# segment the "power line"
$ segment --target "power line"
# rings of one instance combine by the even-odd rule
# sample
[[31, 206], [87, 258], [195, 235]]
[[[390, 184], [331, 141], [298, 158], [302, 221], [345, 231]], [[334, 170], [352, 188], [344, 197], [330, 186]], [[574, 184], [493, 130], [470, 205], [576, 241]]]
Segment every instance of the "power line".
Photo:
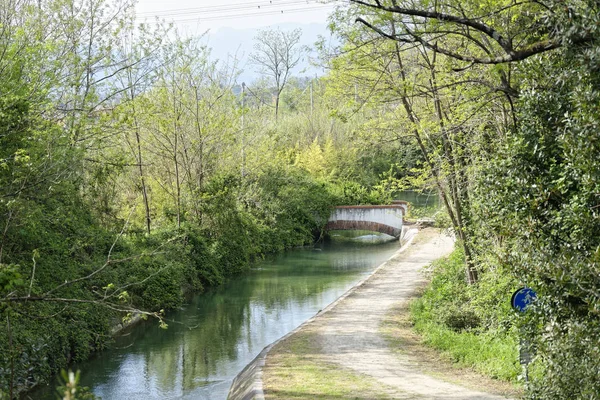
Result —
[[266, 9], [276, 7], [304, 4], [310, 5], [312, 3], [326, 5], [315, 0], [282, 0], [278, 1], [268, 0], [264, 0], [260, 1], [256, 1], [243, 3], [228, 4], [215, 6], [210, 6], [187, 8], [173, 9], [154, 12], [144, 12], [137, 14], [140, 16], [153, 16], [157, 15], [164, 16], [180, 15], [182, 14], [186, 15], [196, 13], [215, 13], [232, 11], [253, 10]]
[[[286, 15], [318, 10], [332, 10], [334, 6], [333, 4], [321, 4], [307, 7], [275, 9], [275, 10], [252, 8], [253, 12], [239, 12], [245, 9], [240, 9], [230, 10], [227, 12], [220, 11], [219, 13], [215, 12], [189, 12], [185, 13], [182, 11], [177, 14], [166, 14], [154, 13], [152, 16], [158, 17], [169, 16], [186, 16], [187, 18], [180, 19], [174, 18], [171, 20], [174, 22], [213, 21], [240, 18], [260, 17], [262, 16], [282, 14]], [[295, 4], [311, 4], [306, 0], [295, 0], [292, 2], [285, 3], [288, 7]], [[197, 14], [197, 13], [209, 15], [200, 15], [196, 17], [189, 17], [190, 14]], [[145, 17], [139, 16], [135, 19], [148, 19], [150, 16]], [[320, 4], [315, 2], [314, 4]], [[218, 15], [220, 13], [223, 15]]]
[[214, 21], [231, 19], [240, 18], [245, 18], [266, 16], [271, 15], [279, 15], [283, 14], [286, 15], [318, 10], [329, 10], [334, 9], [330, 6], [328, 7], [309, 7], [297, 9], [280, 10], [263, 12], [235, 14], [219, 16], [207, 17], [200, 17], [180, 19], [173, 19], [172, 22], [191, 22], [198, 21], [196, 22]]

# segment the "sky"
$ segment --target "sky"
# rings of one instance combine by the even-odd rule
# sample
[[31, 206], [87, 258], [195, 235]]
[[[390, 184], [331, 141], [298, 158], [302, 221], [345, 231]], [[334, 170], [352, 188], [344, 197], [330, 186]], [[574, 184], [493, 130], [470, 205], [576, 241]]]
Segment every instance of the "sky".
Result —
[[342, 0], [328, 0], [328, 4], [323, 4], [324, 0], [173, 0], [169, 2], [162, 0], [138, 0], [136, 8], [137, 20], [142, 23], [144, 20], [153, 21], [156, 16], [175, 22], [178, 27], [188, 34], [200, 34], [208, 30], [213, 33], [223, 28], [248, 29], [279, 25], [289, 23], [304, 24], [316, 23], [325, 24], [329, 13], [333, 8], [335, 3]]
[[[248, 64], [248, 56], [253, 50], [253, 40], [259, 29], [279, 27], [282, 31], [301, 28], [303, 33], [300, 45], [310, 48], [317, 40], [320, 35], [327, 37], [327, 17], [335, 5], [345, 0], [173, 0], [169, 2], [162, 0], [138, 0], [136, 7], [136, 18], [138, 22], [153, 22], [157, 16], [167, 22], [174, 22], [179, 31], [187, 35], [200, 35], [207, 33], [201, 40], [212, 49], [211, 54], [213, 59], [227, 60], [234, 55], [238, 61], [238, 66], [242, 70], [238, 81], [251, 82], [260, 77], [255, 68]], [[322, 75], [322, 70], [309, 64], [307, 56], [292, 74], [307, 76]]]

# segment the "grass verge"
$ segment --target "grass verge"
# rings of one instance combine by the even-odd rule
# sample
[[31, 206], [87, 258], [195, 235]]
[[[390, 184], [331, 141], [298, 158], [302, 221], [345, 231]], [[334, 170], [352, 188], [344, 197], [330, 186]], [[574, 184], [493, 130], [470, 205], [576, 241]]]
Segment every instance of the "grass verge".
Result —
[[416, 331], [422, 334], [424, 344], [432, 347], [442, 352], [447, 358], [461, 366], [470, 367], [483, 374], [492, 378], [507, 381], [515, 381], [521, 369], [516, 361], [518, 357], [517, 344], [513, 337], [497, 336], [491, 333], [457, 332], [435, 322], [419, 320], [415, 324]]
[[320, 350], [316, 335], [310, 332], [298, 332], [287, 339], [277, 344], [271, 351], [267, 359], [263, 374], [263, 382], [265, 389], [265, 397], [270, 400], [287, 399], [322, 399], [326, 400], [353, 399], [357, 400], [378, 399], [387, 399], [391, 398], [385, 387], [368, 377], [356, 373], [324, 360]]
[[[518, 337], [512, 323], [514, 318], [508, 302], [497, 301], [511, 291], [512, 281], [499, 271], [482, 274], [480, 281], [474, 285], [467, 285], [464, 276], [464, 259], [459, 249], [455, 251], [448, 257], [437, 261], [429, 269], [431, 282], [417, 294], [409, 305], [400, 306], [389, 316], [383, 327], [384, 332], [392, 345], [421, 360], [425, 370], [473, 387], [484, 387], [505, 395], [518, 396], [522, 391], [519, 384], [520, 366], [518, 362]], [[483, 374], [485, 381], [481, 381]]]

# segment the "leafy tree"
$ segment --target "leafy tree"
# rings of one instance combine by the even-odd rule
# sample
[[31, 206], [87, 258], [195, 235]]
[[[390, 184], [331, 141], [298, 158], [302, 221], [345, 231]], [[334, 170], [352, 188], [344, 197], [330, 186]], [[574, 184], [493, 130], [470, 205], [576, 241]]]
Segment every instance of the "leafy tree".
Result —
[[[469, 177], [467, 171], [476, 154], [470, 151], [471, 142], [468, 137], [484, 119], [494, 124], [493, 112], [477, 114], [477, 122], [473, 117], [477, 109], [485, 102], [491, 107], [503, 109], [506, 103], [486, 87], [473, 85], [470, 71], [460, 78], [448, 74], [449, 61], [437, 58], [436, 53], [426, 48], [394, 42], [380, 37], [379, 33], [360, 27], [345, 25], [337, 20], [345, 21], [348, 17], [346, 10], [336, 16], [334, 27], [346, 41], [342, 57], [331, 60], [335, 72], [333, 86], [342, 91], [346, 88], [346, 96], [352, 96], [347, 88], [354, 88], [354, 100], [349, 111], [360, 107], [364, 119], [369, 108], [377, 110], [378, 116], [372, 116], [369, 132], [374, 141], [396, 141], [405, 144], [411, 139], [421, 154], [418, 161], [431, 175], [446, 208], [466, 256], [466, 271], [469, 282], [474, 283], [477, 279], [477, 270], [473, 259], [469, 215]], [[374, 17], [380, 27], [395, 30], [397, 23], [384, 16]], [[499, 130], [506, 130], [500, 123]], [[383, 133], [373, 135], [377, 130]]]
[[[108, 344], [112, 327], [135, 320], [134, 314], [156, 317], [164, 327], [164, 312], [182, 305], [185, 293], [219, 284], [266, 254], [309, 243], [320, 237], [331, 206], [342, 203], [379, 202], [388, 199], [379, 175], [390, 170], [398, 146], [385, 146], [367, 138], [377, 111], [374, 107], [360, 116], [371, 121], [332, 119], [326, 104], [338, 101], [325, 95], [331, 82], [297, 79], [287, 99], [281, 96], [300, 57], [299, 32], [266, 31], [259, 36], [255, 55], [271, 80], [250, 84], [242, 103], [235, 85], [237, 65], [223, 65], [211, 59], [209, 49], [198, 45], [197, 38], [182, 38], [168, 26], [134, 26], [133, 2], [117, 0], [0, 0], [0, 316], [7, 329], [0, 329], [0, 379], [0, 396], [16, 397], [76, 360], [80, 361]], [[275, 115], [263, 105], [271, 100], [269, 85], [276, 87]], [[244, 150], [244, 179], [240, 179], [238, 156]], [[240, 113], [246, 119], [240, 138]], [[280, 106], [288, 108], [281, 117]]]
[[513, 137], [501, 151], [501, 158], [492, 164], [490, 173], [503, 178], [493, 183], [487, 175], [489, 202], [486, 208], [494, 218], [490, 222], [490, 228], [500, 230], [508, 241], [505, 259], [518, 279], [539, 291], [539, 300], [524, 325], [534, 341], [538, 357], [536, 362], [543, 372], [531, 383], [531, 396], [535, 398], [590, 398], [598, 396], [598, 374], [588, 372], [599, 369], [597, 353], [599, 321], [597, 311], [600, 304], [598, 274], [598, 253], [600, 233], [598, 229], [598, 177], [600, 172], [597, 161], [600, 151], [594, 126], [598, 123], [600, 99], [598, 89], [597, 44], [580, 44], [579, 39], [597, 30], [598, 18], [590, 3], [578, 2], [568, 6], [569, 19], [559, 18], [549, 21], [557, 38], [561, 38], [563, 46], [542, 58], [528, 60], [520, 66], [526, 78], [518, 105], [520, 123]]
[[[468, 195], [461, 203], [467, 217], [466, 231], [469, 235], [478, 272], [499, 268], [513, 274], [514, 282], [534, 287], [540, 295], [530, 314], [519, 323], [532, 339], [537, 356], [534, 364], [537, 369], [528, 393], [531, 398], [590, 398], [598, 396], [597, 354], [598, 300], [597, 261], [600, 235], [597, 230], [598, 176], [597, 160], [599, 153], [595, 131], [598, 119], [598, 22], [597, 4], [585, 1], [570, 2], [493, 3], [417, 2], [357, 1], [360, 11], [359, 23], [393, 43], [415, 48], [446, 66], [446, 70], [432, 68], [428, 87], [438, 121], [447, 121], [439, 127], [442, 137], [456, 128], [460, 135], [447, 136], [455, 151], [448, 153], [443, 142], [441, 148], [446, 156], [440, 165], [457, 171], [455, 183], [462, 181]], [[485, 106], [471, 107], [473, 125], [447, 125], [460, 119], [463, 108], [444, 105], [444, 84], [462, 79], [496, 91], [504, 97], [507, 118], [483, 118]], [[422, 104], [413, 102], [412, 107], [418, 111]], [[439, 117], [439, 101], [444, 107]], [[453, 168], [451, 154], [456, 155]]]
[[[390, 16], [395, 16], [400, 28], [392, 30], [385, 30], [368, 21], [369, 16], [359, 17], [355, 20], [372, 29], [384, 37], [403, 43], [415, 44], [458, 60], [476, 64], [499, 64], [520, 61], [541, 53], [561, 47], [565, 44], [550, 25], [543, 23], [564, 15], [565, 8], [561, 2], [491, 2], [482, 4], [481, 2], [463, 2], [459, 8], [451, 1], [430, 3], [426, 2], [376, 1], [350, 0], [361, 8], [361, 13], [368, 14], [383, 12]], [[591, 43], [595, 39], [592, 31], [580, 31], [576, 36], [572, 36], [573, 44]]]

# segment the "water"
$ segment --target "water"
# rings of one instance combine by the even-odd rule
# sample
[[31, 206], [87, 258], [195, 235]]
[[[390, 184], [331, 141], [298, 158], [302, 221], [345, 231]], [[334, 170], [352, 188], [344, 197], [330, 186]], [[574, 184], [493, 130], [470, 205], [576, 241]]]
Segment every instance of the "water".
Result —
[[429, 192], [423, 193], [411, 190], [407, 190], [396, 193], [394, 197], [397, 199], [407, 201], [415, 208], [438, 208], [440, 205], [439, 201], [439, 197], [436, 191]]
[[[196, 296], [183, 309], [168, 314], [169, 326], [167, 330], [160, 329], [156, 321], [145, 321], [117, 339], [112, 349], [105, 351], [86, 362], [74, 367], [81, 370], [81, 385], [90, 387], [93, 393], [105, 400], [116, 399], [225, 399], [234, 377], [266, 346], [295, 328], [332, 302], [398, 250], [398, 241], [384, 244], [329, 244], [320, 249], [298, 249], [258, 265], [248, 274], [234, 279], [218, 288]], [[54, 398], [50, 391], [46, 393], [37, 398]]]

